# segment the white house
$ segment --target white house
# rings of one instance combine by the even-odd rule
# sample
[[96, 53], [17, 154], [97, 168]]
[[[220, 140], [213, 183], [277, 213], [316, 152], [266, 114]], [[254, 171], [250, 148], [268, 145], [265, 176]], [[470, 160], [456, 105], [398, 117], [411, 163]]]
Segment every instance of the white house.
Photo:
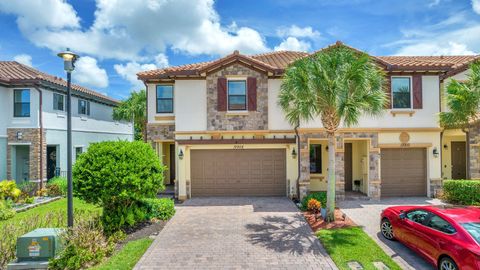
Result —
[[[219, 195], [224, 196], [252, 195], [303, 196], [309, 192], [325, 190], [328, 166], [326, 133], [319, 118], [313, 121], [301, 123], [298, 140], [293, 128], [286, 120], [277, 102], [284, 71], [291, 62], [311, 54], [299, 52], [282, 51], [256, 55], [244, 55], [236, 52], [213, 61], [141, 72], [137, 76], [146, 83], [148, 98], [148, 139], [169, 168], [165, 183], [175, 183], [178, 198]], [[478, 132], [470, 131], [471, 149], [465, 146], [466, 136], [461, 130], [443, 130], [438, 124], [438, 113], [445, 109], [442, 100], [445, 84], [451, 77], [464, 78], [470, 63], [480, 57], [472, 56], [389, 56], [372, 58], [387, 74], [385, 90], [391, 99], [382, 116], [376, 117], [363, 116], [356, 127], [341, 127], [336, 135], [336, 165], [337, 193], [340, 197], [353, 193], [375, 198], [391, 196], [433, 196], [445, 178], [465, 178], [468, 172], [472, 177], [480, 177]], [[339, 42], [325, 49], [344, 44]]]
[[[67, 157], [66, 114], [66, 81], [13, 61], [0, 61], [0, 179], [13, 179], [20, 183], [24, 181], [30, 181], [37, 182], [44, 181], [58, 174], [64, 174], [66, 170]], [[72, 84], [72, 127], [73, 161], [80, 154], [86, 150], [91, 143], [109, 140], [133, 140], [133, 125], [129, 122], [120, 122], [112, 120], [112, 112], [118, 101], [86, 88]]]

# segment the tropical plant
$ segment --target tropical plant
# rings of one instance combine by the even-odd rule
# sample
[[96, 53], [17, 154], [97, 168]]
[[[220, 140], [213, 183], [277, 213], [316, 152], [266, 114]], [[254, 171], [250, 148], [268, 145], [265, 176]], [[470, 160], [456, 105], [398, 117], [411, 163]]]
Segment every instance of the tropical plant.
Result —
[[365, 114], [374, 116], [383, 112], [387, 99], [384, 89], [384, 73], [375, 63], [369, 55], [339, 44], [323, 50], [311, 56], [297, 60], [288, 67], [285, 73], [279, 96], [279, 103], [284, 112], [288, 121], [294, 126], [298, 126], [301, 121], [307, 121], [319, 117], [326, 131], [328, 139], [328, 152], [329, 160], [327, 202], [327, 221], [334, 221], [335, 187], [335, 135], [341, 122], [347, 127], [357, 124], [361, 115]]
[[4, 181], [0, 181], [0, 200], [6, 199], [10, 199], [16, 201], [19, 197], [21, 194], [21, 190], [17, 188], [15, 181], [11, 180], [2, 180]]
[[114, 108], [113, 112], [113, 116], [114, 120], [134, 121], [135, 133], [135, 140], [142, 140], [146, 141], [146, 90], [141, 90], [137, 92], [131, 92], [129, 98], [124, 101], [120, 102], [118, 107]]
[[47, 186], [47, 192], [49, 196], [66, 196], [67, 194], [67, 179], [64, 177], [55, 177], [51, 179], [47, 182], [46, 188]]

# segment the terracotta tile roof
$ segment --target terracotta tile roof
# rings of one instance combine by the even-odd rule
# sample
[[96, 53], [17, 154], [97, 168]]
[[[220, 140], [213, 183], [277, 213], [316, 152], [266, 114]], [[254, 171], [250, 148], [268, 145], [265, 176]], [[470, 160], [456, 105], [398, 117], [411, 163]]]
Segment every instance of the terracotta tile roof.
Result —
[[[198, 76], [210, 69], [221, 66], [221, 64], [230, 63], [228, 60], [236, 60], [249, 61], [251, 65], [256, 65], [272, 71], [276, 75], [280, 75], [288, 65], [298, 59], [326, 50], [339, 46], [344, 46], [361, 53], [361, 51], [337, 41], [337, 42], [310, 54], [305, 52], [289, 51], [279, 51], [254, 55], [244, 55], [240, 54], [236, 51], [229, 55], [212, 61], [153, 70], [141, 72], [137, 74], [138, 78], [144, 80], [181, 75], [186, 76]], [[466, 69], [470, 63], [476, 59], [480, 59], [480, 55], [469, 55], [467, 56], [371, 56], [375, 61], [384, 66], [389, 71], [436, 71], [445, 72], [449, 75]]]
[[474, 60], [480, 57], [477, 55], [465, 55], [463, 56], [381, 56], [377, 57], [388, 63], [394, 67], [405, 68], [427, 68], [444, 69], [446, 70], [451, 69], [455, 69], [469, 63]]
[[[44, 73], [40, 71], [25, 65], [19, 63], [15, 61], [0, 61], [0, 81], [3, 81], [5, 83], [20, 83], [23, 81], [41, 81], [53, 84], [62, 88], [67, 86], [67, 83], [64, 79]], [[109, 97], [101, 94], [90, 89], [80, 86], [81, 85], [72, 84], [72, 90], [80, 92], [94, 97], [103, 100], [109, 101], [112, 103], [117, 104], [118, 100]]]

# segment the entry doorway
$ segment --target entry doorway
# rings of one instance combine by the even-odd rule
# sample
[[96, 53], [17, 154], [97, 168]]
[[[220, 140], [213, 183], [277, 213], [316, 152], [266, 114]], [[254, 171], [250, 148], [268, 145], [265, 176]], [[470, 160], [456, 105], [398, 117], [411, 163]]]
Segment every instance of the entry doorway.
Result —
[[57, 162], [57, 146], [47, 146], [47, 180], [48, 180], [56, 176]]
[[344, 146], [344, 173], [345, 191], [352, 191], [353, 185], [352, 178], [353, 178], [352, 157], [352, 143], [345, 143]]
[[176, 179], [175, 160], [175, 144], [170, 144], [169, 147], [170, 156], [169, 161], [170, 161], [169, 164], [170, 180], [170, 184], [174, 183], [175, 177]]
[[13, 145], [11, 149], [11, 157], [12, 161], [11, 169], [12, 175], [15, 180], [17, 184], [21, 184], [25, 182], [30, 180], [29, 172], [30, 164], [30, 145]]
[[466, 142], [462, 141], [452, 141], [451, 144], [451, 159], [452, 175], [452, 179], [466, 179]]

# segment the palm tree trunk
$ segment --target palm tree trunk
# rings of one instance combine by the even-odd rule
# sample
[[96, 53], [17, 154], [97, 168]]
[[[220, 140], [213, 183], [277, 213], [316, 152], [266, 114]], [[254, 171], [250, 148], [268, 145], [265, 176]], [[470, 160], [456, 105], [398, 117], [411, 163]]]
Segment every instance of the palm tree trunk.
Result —
[[326, 222], [330, 222], [335, 220], [334, 216], [335, 204], [335, 190], [336, 186], [335, 181], [335, 133], [328, 133], [328, 170], [327, 193], [327, 213]]

